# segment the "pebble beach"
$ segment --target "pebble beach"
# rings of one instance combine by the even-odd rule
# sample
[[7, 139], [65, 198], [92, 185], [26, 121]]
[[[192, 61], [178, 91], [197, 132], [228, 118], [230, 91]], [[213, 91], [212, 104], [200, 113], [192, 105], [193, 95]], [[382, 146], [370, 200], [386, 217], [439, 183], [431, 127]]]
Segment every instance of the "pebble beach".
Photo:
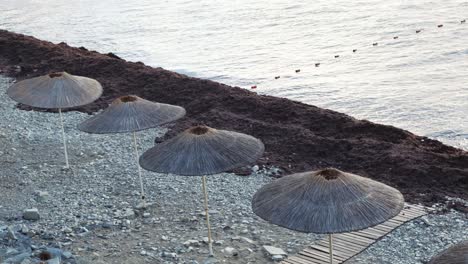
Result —
[[[186, 177], [166, 175], [143, 171], [148, 200], [153, 204], [146, 210], [137, 209], [139, 194], [137, 178], [137, 169], [133, 155], [131, 134], [93, 135], [77, 131], [76, 126], [87, 118], [88, 114], [77, 112], [64, 112], [65, 129], [69, 150], [71, 170], [62, 169], [64, 164], [58, 113], [17, 110], [15, 102], [4, 96], [0, 99], [3, 120], [0, 125], [1, 158], [0, 211], [0, 263], [39, 263], [40, 252], [49, 251], [53, 256], [49, 263], [204, 263], [208, 252], [202, 202], [201, 181], [199, 177]], [[208, 177], [209, 202], [215, 241], [214, 246], [217, 263], [273, 263], [281, 258], [269, 255], [264, 246], [271, 246], [281, 250], [288, 255], [293, 255], [323, 236], [295, 232], [269, 224], [252, 214], [250, 201], [256, 189], [274, 179], [270, 175], [275, 168], [254, 167], [250, 176], [241, 176], [225, 173]], [[425, 263], [434, 255], [451, 245], [468, 238], [468, 221], [466, 213], [450, 210], [442, 213], [437, 209], [435, 214], [430, 214], [402, 226], [347, 263]], [[155, 136], [163, 136], [171, 126], [138, 133], [140, 152], [153, 146]], [[0, 77], [0, 93], [4, 93], [14, 79]], [[440, 209], [444, 205], [433, 205]]]

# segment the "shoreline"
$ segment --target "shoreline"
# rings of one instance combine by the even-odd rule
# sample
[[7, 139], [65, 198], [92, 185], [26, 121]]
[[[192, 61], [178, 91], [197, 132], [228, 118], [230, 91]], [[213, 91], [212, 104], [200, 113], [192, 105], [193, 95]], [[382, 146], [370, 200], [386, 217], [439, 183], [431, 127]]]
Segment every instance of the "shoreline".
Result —
[[[0, 108], [4, 116], [0, 126], [0, 143], [3, 147], [0, 192], [0, 234], [0, 264], [7, 258], [25, 257], [35, 263], [38, 254], [44, 250], [62, 255], [62, 264], [179, 263], [204, 263], [208, 252], [205, 220], [202, 208], [203, 200], [200, 178], [160, 174], [142, 170], [149, 202], [154, 204], [144, 211], [134, 208], [139, 201], [139, 187], [136, 164], [133, 159], [132, 137], [128, 134], [88, 134], [75, 129], [77, 124], [88, 118], [86, 114], [74, 111], [64, 113], [66, 133], [72, 170], [63, 170], [62, 145], [57, 135], [60, 123], [58, 113], [20, 111], [15, 108], [15, 102], [6, 97], [0, 97]], [[301, 233], [271, 224], [255, 215], [251, 208], [251, 198], [259, 187], [274, 180], [261, 171], [247, 176], [237, 176], [230, 173], [208, 176], [209, 201], [215, 254], [220, 263], [242, 264], [251, 263], [260, 264], [277, 263], [264, 251], [263, 246], [268, 245], [282, 249], [290, 256], [317, 242], [323, 235]], [[386, 262], [406, 264], [424, 262], [447, 247], [465, 239], [468, 234], [468, 222], [465, 214], [451, 210], [446, 211], [445, 206], [438, 205], [436, 211], [441, 213], [431, 214], [405, 224], [355, 258], [352, 263], [382, 263]], [[155, 134], [162, 135], [168, 130], [156, 128], [139, 132], [140, 149], [147, 149], [153, 145]], [[25, 220], [22, 215], [25, 209], [38, 208], [39, 220]], [[11, 79], [5, 80], [0, 74], [0, 89], [3, 93]]]
[[[97, 79], [104, 87], [104, 95], [94, 103], [74, 110], [90, 113], [106, 107], [116, 96], [134, 94], [149, 100], [183, 106], [187, 111], [187, 116], [173, 125], [163, 140], [174, 135], [195, 124], [205, 124], [215, 128], [232, 130], [253, 135], [264, 142], [266, 149], [265, 155], [257, 162], [262, 167], [279, 167], [284, 175], [290, 173], [327, 167], [334, 167], [374, 179], [399, 189], [404, 195], [406, 201], [428, 205], [445, 201], [447, 196], [468, 199], [468, 152], [445, 145], [435, 140], [415, 135], [407, 131], [390, 126], [376, 124], [365, 120], [358, 120], [345, 114], [281, 98], [260, 95], [238, 87], [232, 87], [212, 81], [194, 78], [159, 68], [153, 68], [138, 62], [128, 62], [119, 58], [112, 53], [102, 54], [82, 48], [73, 48], [64, 43], [56, 44], [11, 32], [0, 30], [0, 73], [20, 79], [42, 75], [52, 71], [64, 70], [72, 74], [86, 76]], [[459, 210], [468, 211], [463, 205], [456, 205]], [[18, 106], [22, 109], [31, 111], [30, 107]], [[249, 173], [251, 169], [246, 169], [245, 173]]]

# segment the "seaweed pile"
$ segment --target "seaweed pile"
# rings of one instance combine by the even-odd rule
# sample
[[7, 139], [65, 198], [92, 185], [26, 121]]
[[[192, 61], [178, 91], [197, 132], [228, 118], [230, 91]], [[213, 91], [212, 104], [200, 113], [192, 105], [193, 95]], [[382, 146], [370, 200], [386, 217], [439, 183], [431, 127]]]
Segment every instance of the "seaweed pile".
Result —
[[[183, 106], [187, 111], [187, 116], [174, 124], [166, 138], [174, 135], [193, 125], [202, 124], [217, 128], [237, 131], [255, 136], [264, 142], [266, 151], [264, 156], [259, 161], [259, 165], [281, 167], [283, 176], [288, 173], [330, 167], [334, 167], [371, 178], [397, 188], [404, 194], [407, 201], [429, 204], [436, 202], [444, 202], [446, 196], [468, 199], [468, 152], [445, 145], [438, 141], [416, 135], [398, 128], [356, 119], [344, 114], [287, 99], [261, 95], [238, 87], [233, 87], [212, 81], [190, 77], [163, 69], [147, 66], [140, 62], [128, 62], [111, 53], [103, 54], [83, 48], [70, 47], [65, 43], [55, 44], [28, 36], [0, 30], [0, 73], [20, 79], [33, 77], [55, 71], [66, 71], [72, 74], [86, 76], [96, 79], [104, 86], [103, 96], [93, 103], [73, 110], [91, 113], [108, 106], [111, 101], [119, 96], [133, 94], [149, 100]], [[42, 110], [20, 105], [18, 107], [25, 110]]]

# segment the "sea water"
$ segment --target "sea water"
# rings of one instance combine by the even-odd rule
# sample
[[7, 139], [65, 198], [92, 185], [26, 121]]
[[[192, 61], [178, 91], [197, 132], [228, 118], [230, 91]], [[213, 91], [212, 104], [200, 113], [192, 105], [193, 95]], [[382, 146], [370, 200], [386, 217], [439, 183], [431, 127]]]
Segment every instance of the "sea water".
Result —
[[254, 92], [288, 98], [346, 113], [357, 118], [400, 127], [421, 135], [432, 137], [454, 146], [468, 149], [468, 24], [459, 22], [468, 18], [468, 2], [460, 0], [442, 1], [410, 1], [364, 0], [349, 1], [323, 0], [310, 1], [264, 0], [251, 1], [243, 0], [200, 0], [196, 1], [180, 0], [165, 1], [143, 0], [0, 0], [0, 28], [30, 35], [56, 43], [63, 42], [101, 52], [112, 52], [128, 60], [138, 61], [176, 71], [192, 76], [205, 78], [248, 89], [257, 86]]

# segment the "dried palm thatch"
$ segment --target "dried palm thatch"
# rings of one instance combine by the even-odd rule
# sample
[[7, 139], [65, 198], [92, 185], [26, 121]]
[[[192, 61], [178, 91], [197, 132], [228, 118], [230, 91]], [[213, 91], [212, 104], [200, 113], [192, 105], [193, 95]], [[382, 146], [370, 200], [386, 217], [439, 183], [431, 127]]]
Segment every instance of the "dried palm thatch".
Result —
[[78, 129], [85, 132], [102, 134], [107, 133], [121, 133], [138, 131], [151, 128], [177, 120], [185, 115], [185, 109], [179, 106], [172, 105], [153, 102], [143, 99], [137, 96], [129, 95], [120, 97], [113, 101], [111, 105], [102, 112], [85, 121], [78, 126]]
[[140, 165], [145, 169], [152, 171], [163, 173], [170, 173], [188, 176], [198, 176], [214, 174], [229, 170], [255, 162], [263, 153], [265, 147], [260, 140], [248, 135], [235, 132], [215, 129], [205, 126], [195, 126], [168, 140], [146, 151], [140, 158]]
[[133, 139], [135, 155], [135, 159], [137, 164], [141, 193], [141, 202], [140, 206], [146, 207], [146, 200], [143, 181], [140, 167], [138, 163], [139, 156], [138, 151], [136, 131], [144, 130], [177, 120], [185, 115], [185, 109], [181, 107], [171, 105], [152, 102], [133, 95], [128, 95], [120, 97], [113, 101], [111, 105], [102, 112], [85, 121], [78, 126], [78, 129], [85, 132], [101, 134], [108, 133], [118, 133], [133, 132]]
[[468, 264], [468, 240], [455, 245], [450, 247], [439, 254], [433, 258], [431, 260], [428, 264]]
[[18, 102], [27, 105], [40, 108], [57, 108], [61, 109], [79, 106], [91, 103], [100, 97], [102, 93], [102, 87], [98, 81], [90, 78], [72, 75], [65, 72], [57, 72], [21, 81], [11, 86], [7, 91], [8, 96]]
[[206, 175], [214, 174], [222, 172], [255, 162], [263, 153], [264, 149], [263, 142], [251, 136], [235, 132], [214, 129], [206, 126], [196, 126], [187, 130], [173, 138], [162, 143], [148, 150], [141, 156], [139, 161], [141, 166], [148, 170], [163, 173], [170, 173], [188, 176], [202, 176], [202, 188], [204, 195], [204, 205], [208, 234], [209, 256], [213, 256], [213, 252], [209, 212], [208, 207], [208, 197], [206, 185]]
[[69, 164], [67, 147], [63, 123], [62, 113], [61, 109], [79, 106], [91, 103], [100, 97], [102, 93], [102, 87], [98, 81], [86, 77], [76, 76], [63, 72], [56, 72], [45, 75], [21, 81], [8, 88], [7, 95], [12, 99], [20, 103], [34, 107], [45, 108], [58, 108], [62, 132], [63, 145], [65, 160], [65, 168], [70, 168]]
[[252, 206], [254, 213], [271, 223], [294, 230], [302, 232], [322, 233], [331, 234], [359, 230], [379, 224], [395, 216], [402, 210], [404, 203], [403, 195], [397, 190], [384, 184], [356, 175], [330, 168], [322, 170], [295, 174], [284, 177], [262, 187], [253, 197]]

